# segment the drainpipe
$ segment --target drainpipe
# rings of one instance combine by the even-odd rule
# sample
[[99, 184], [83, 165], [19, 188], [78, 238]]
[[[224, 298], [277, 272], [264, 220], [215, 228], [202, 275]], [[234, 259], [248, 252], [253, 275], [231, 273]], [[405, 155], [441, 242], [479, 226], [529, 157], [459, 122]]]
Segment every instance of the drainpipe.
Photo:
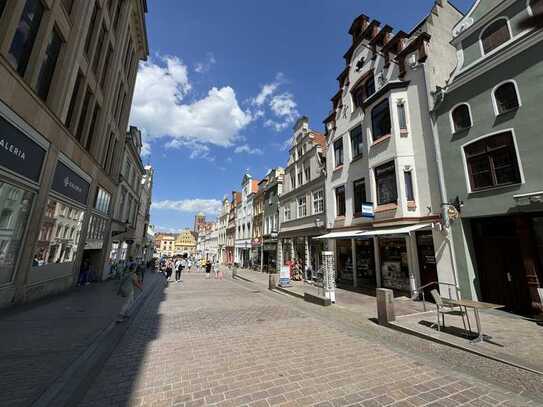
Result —
[[[449, 253], [451, 258], [451, 264], [453, 273], [454, 283], [457, 288], [459, 294], [459, 289], [456, 260], [453, 240], [450, 235], [450, 221], [448, 213], [448, 205], [445, 204], [448, 200], [441, 152], [439, 136], [437, 125], [437, 116], [436, 111], [440, 104], [442, 99], [436, 101], [430, 105], [434, 97], [432, 94], [428, 76], [426, 69], [426, 65], [424, 63], [424, 82], [426, 89], [428, 109], [431, 121], [432, 132], [435, 155], [437, 167], [439, 189], [441, 202], [440, 209], [442, 220], [442, 225], [444, 229], [446, 243], [449, 249]], [[442, 91], [445, 92], [446, 88]]]

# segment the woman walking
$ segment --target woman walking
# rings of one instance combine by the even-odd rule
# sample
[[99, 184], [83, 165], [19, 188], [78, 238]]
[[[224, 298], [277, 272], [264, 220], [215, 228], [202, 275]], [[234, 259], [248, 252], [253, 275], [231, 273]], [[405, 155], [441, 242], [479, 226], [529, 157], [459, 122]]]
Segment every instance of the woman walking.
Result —
[[206, 261], [205, 266], [206, 278], [209, 279], [211, 278], [211, 271], [212, 265], [210, 261], [208, 261], [210, 260]]

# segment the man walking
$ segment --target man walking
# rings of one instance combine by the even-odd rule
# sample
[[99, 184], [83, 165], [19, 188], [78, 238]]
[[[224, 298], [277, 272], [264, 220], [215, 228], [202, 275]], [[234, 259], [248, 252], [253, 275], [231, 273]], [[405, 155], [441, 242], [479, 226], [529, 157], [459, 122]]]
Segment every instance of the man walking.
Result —
[[133, 267], [130, 268], [128, 268], [127, 274], [121, 283], [118, 294], [126, 298], [126, 300], [120, 312], [117, 322], [122, 322], [126, 321], [129, 317], [129, 312], [134, 302], [134, 289], [135, 287], [143, 291], [143, 286], [136, 273]]

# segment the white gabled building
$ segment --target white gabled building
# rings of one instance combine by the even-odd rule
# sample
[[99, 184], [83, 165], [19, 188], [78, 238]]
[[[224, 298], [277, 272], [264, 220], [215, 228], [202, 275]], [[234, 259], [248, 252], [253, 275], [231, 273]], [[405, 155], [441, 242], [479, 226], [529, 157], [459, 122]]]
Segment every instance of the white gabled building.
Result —
[[325, 119], [327, 147], [326, 207], [329, 247], [335, 251], [338, 282], [350, 286], [384, 287], [414, 293], [420, 285], [436, 281], [456, 283], [446, 238], [440, 231], [441, 200], [432, 125], [430, 116], [432, 93], [445, 83], [456, 62], [456, 51], [450, 44], [452, 28], [463, 15], [446, 0], [437, 0], [429, 14], [410, 33], [394, 32], [392, 28], [362, 15], [355, 19], [349, 31], [353, 42], [345, 56], [346, 66], [338, 78], [340, 89], [332, 99], [334, 111]]
[[253, 210], [252, 202], [255, 194], [258, 188], [258, 180], [254, 180], [251, 175], [245, 174], [242, 180], [241, 202], [239, 206], [236, 210], [235, 252], [235, 256], [234, 261], [242, 267], [248, 267], [250, 259], [252, 230]]

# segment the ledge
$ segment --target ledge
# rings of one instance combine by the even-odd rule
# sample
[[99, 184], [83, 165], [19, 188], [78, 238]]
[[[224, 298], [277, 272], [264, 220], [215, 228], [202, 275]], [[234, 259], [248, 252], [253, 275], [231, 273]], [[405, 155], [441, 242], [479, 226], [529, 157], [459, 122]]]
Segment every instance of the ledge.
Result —
[[379, 213], [384, 212], [396, 210], [398, 208], [398, 204], [396, 203], [390, 203], [392, 204], [378, 205], [375, 209], [375, 213]]
[[373, 142], [370, 146], [370, 148], [375, 146], [388, 140], [391, 139], [392, 135], [391, 134], [387, 134], [389, 135], [386, 135]]
[[407, 88], [411, 81], [393, 81], [388, 83], [368, 98], [363, 102], [362, 107], [364, 110], [369, 106], [379, 99], [379, 98], [387, 93], [392, 90], [397, 89], [402, 89]]

